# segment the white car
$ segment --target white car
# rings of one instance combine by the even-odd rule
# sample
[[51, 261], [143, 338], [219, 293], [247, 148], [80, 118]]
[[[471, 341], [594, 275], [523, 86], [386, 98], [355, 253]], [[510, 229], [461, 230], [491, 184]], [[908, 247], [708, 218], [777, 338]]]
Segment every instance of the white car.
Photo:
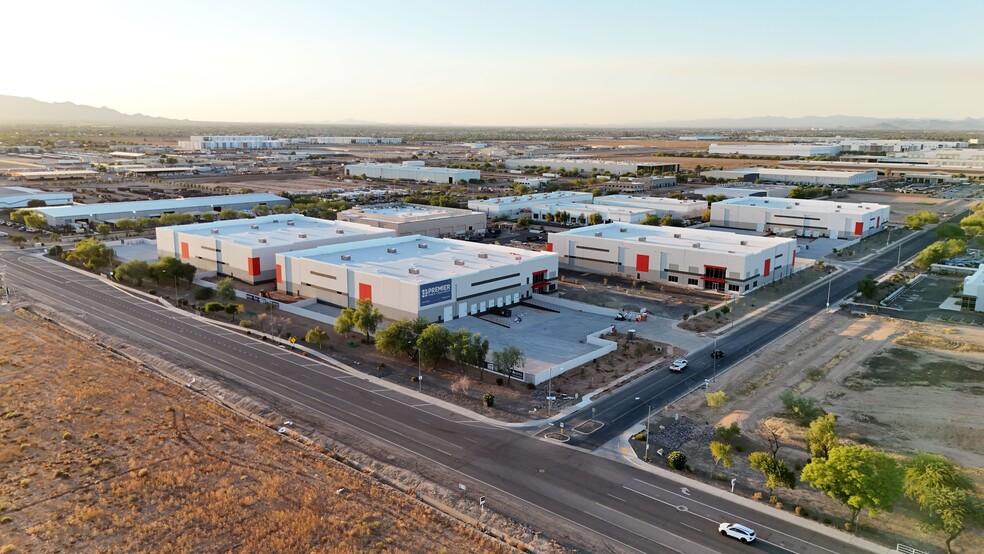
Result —
[[721, 523], [719, 526], [719, 531], [722, 535], [736, 539], [746, 544], [753, 542], [756, 538], [755, 531], [742, 525], [734, 523]]
[[671, 363], [668, 370], [675, 372], [682, 372], [688, 365], [688, 361], [682, 358], [678, 358]]

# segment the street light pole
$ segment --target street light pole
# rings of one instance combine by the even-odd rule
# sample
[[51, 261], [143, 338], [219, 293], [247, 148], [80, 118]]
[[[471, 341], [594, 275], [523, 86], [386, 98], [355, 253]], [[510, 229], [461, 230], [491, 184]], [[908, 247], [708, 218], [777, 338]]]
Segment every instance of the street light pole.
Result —
[[898, 253], [897, 262], [896, 266], [902, 265], [901, 264], [901, 253], [902, 245], [900, 242]]
[[651, 439], [650, 431], [651, 413], [651, 404], [647, 405], [648, 410], [647, 414], [646, 435], [645, 457], [645, 461], [649, 462], [649, 453], [648, 455]]
[[831, 292], [832, 280], [828, 280], [828, 288], [826, 306], [828, 309], [830, 306], [830, 300]]
[[714, 340], [712, 354], [713, 366], [712, 379], [716, 379], [716, 374], [717, 352], [716, 344], [717, 338], [715, 335]]
[[422, 377], [421, 362], [419, 350], [419, 346], [417, 349], [418, 375], [418, 392], [422, 394]]

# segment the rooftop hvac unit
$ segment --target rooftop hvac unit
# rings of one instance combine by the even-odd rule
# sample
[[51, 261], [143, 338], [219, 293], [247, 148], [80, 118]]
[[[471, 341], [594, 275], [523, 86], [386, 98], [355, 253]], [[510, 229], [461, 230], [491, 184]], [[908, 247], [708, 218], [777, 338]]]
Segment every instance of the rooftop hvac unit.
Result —
[[794, 206], [795, 205], [797, 206], [801, 204], [798, 202], [794, 202]]
[[258, 230], [259, 229], [259, 225], [255, 224], [253, 224], [249, 227], [254, 230]]
[[388, 253], [393, 254], [397, 253], [397, 249], [394, 247], [388, 247], [387, 250]]
[[625, 228], [620, 228], [619, 232], [623, 233], [627, 232], [627, 229]]
[[258, 241], [258, 243], [262, 244], [266, 244], [267, 243], [267, 239], [265, 238], [259, 238]]
[[769, 202], [768, 200], [764, 200], [763, 203], [768, 204]]
[[700, 248], [700, 243], [693, 243], [692, 246], [694, 248]]
[[420, 270], [416, 268], [412, 267], [408, 270], [410, 275], [418, 275], [420, 274]]
[[273, 218], [272, 223], [279, 223], [279, 219], [274, 219]]
[[286, 222], [288, 226], [293, 226], [295, 224], [294, 220], [287, 220], [287, 222]]
[[682, 235], [678, 233], [675, 233], [673, 236], [673, 238], [678, 238], [676, 239], [682, 238]]
[[214, 228], [210, 230], [212, 234], [219, 234], [219, 229]]
[[297, 235], [299, 239], [307, 239], [308, 237], [309, 236], [305, 233], [301, 233]]
[[600, 232], [595, 232], [594, 235], [596, 237], [600, 237], [602, 236], [602, 232], [598, 231]]
[[741, 240], [740, 243], [740, 245], [745, 246], [749, 243], [748, 242], [747, 240]]
[[484, 252], [480, 252], [479, 254], [478, 252], [478, 258], [483, 259], [488, 259], [488, 254]]
[[418, 243], [418, 248], [425, 249], [429, 248], [427, 243], [420, 242], [422, 243]]
[[644, 242], [646, 241], [646, 237], [645, 236], [642, 236], [638, 237], [638, 239], [639, 242]]
[[456, 259], [455, 261], [454, 259], [454, 264], [457, 266], [464, 266], [465, 264], [464, 260]]
[[840, 209], [843, 207], [840, 205], [835, 206], [838, 208], [836, 209]]
[[515, 261], [522, 261], [522, 256], [518, 256], [518, 255], [514, 257]]
[[341, 255], [341, 260], [344, 261], [351, 261], [351, 256], [346, 254], [342, 254], [344, 255]]
[[344, 234], [344, 230], [342, 229], [337, 229], [335, 230], [336, 234]]

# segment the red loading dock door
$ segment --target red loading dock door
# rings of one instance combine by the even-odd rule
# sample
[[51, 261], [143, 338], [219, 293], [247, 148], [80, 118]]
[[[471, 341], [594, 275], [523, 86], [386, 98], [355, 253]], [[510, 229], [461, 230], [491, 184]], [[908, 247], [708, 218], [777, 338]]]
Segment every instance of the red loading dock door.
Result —
[[856, 222], [855, 224], [855, 228], [854, 233], [856, 236], [860, 236], [863, 234], [864, 226], [863, 222]]
[[766, 259], [764, 264], [763, 277], [767, 277], [770, 275], [771, 271], [771, 259]]
[[372, 287], [370, 284], [360, 283], [359, 286], [359, 300], [372, 300]]
[[187, 242], [180, 242], [180, 255], [182, 259], [187, 259], [190, 257], [189, 250], [189, 246]]
[[636, 268], [637, 272], [649, 272], [649, 256], [647, 255], [638, 254], [636, 260]]
[[553, 244], [548, 242], [545, 246], [545, 251], [549, 252], [553, 252]]
[[276, 277], [277, 283], [282, 283], [284, 282], [283, 277], [283, 272], [282, 267], [280, 264], [276, 264]]
[[259, 257], [249, 257], [248, 260], [248, 274], [251, 276], [256, 276], [260, 274], [260, 261]]

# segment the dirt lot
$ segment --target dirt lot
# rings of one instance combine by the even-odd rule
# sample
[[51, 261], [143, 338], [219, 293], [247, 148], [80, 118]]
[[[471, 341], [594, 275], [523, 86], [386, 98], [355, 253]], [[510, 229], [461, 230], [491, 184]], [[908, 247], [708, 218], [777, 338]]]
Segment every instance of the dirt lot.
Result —
[[[747, 495], [759, 490], [768, 497], [761, 475], [748, 466], [747, 453], [766, 449], [765, 442], [754, 434], [760, 421], [779, 426], [784, 443], [779, 455], [798, 470], [808, 462], [804, 428], [782, 417], [781, 393], [790, 389], [817, 399], [824, 410], [838, 416], [838, 434], [846, 444], [869, 444], [903, 458], [918, 451], [943, 453], [964, 466], [981, 489], [984, 485], [984, 443], [980, 439], [984, 424], [978, 409], [984, 390], [984, 330], [922, 323], [870, 316], [859, 320], [840, 313], [817, 316], [764, 350], [748, 358], [717, 379], [711, 390], [724, 390], [731, 399], [724, 408], [708, 408], [702, 394], [694, 394], [669, 409], [682, 415], [679, 424], [666, 417], [658, 423], [668, 427], [662, 434], [653, 432], [656, 443], [685, 451], [697, 475], [705, 478], [715, 469], [707, 445], [714, 437], [713, 427], [738, 421], [744, 434], [734, 442], [743, 452], [735, 455], [734, 468], [722, 471], [721, 481], [736, 477]], [[916, 512], [908, 502], [899, 502], [894, 513], [880, 514], [875, 520], [862, 515], [862, 534], [886, 544], [901, 542], [934, 551], [939, 550], [940, 537], [921, 533], [915, 520]], [[802, 483], [795, 491], [783, 490], [778, 494], [786, 509], [800, 504], [819, 519], [830, 518], [835, 525], [844, 521], [846, 508]], [[984, 552], [984, 533], [975, 530], [960, 537], [955, 544], [957, 552]]]
[[0, 324], [6, 333], [0, 347], [0, 525], [0, 552], [188, 552], [363, 552], [373, 550], [400, 552], [506, 552], [511, 550], [400, 493], [316, 452], [317, 445], [301, 446], [197, 397], [188, 390], [145, 373], [64, 332], [26, 316], [1, 315]]
[[923, 195], [886, 192], [851, 191], [846, 201], [888, 204], [891, 206], [890, 222], [894, 223], [903, 224], [906, 215], [924, 210], [932, 211], [938, 213], [948, 212], [952, 215], [967, 208], [972, 202], [964, 199], [948, 199], [933, 198]]

